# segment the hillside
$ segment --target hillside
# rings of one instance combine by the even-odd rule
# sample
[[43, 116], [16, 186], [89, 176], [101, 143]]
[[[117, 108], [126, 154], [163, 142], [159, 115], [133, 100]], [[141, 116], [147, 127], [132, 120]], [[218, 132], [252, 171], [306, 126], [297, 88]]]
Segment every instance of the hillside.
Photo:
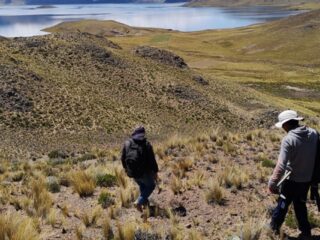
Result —
[[[224, 95], [230, 95], [239, 90], [238, 86], [228, 85], [217, 79], [204, 79], [185, 65], [184, 60], [172, 53], [151, 48], [137, 48], [136, 53], [131, 50], [125, 50], [104, 38], [86, 33], [61, 33], [38, 37], [6, 39], [0, 41], [1, 62], [0, 89], [1, 148], [9, 150], [19, 144], [19, 149], [34, 153], [45, 153], [51, 150], [60, 148], [72, 151], [79, 151], [90, 148], [95, 145], [103, 144], [122, 139], [136, 124], [145, 124], [150, 131], [151, 138], [158, 139], [172, 135], [177, 132], [188, 135], [215, 126], [223, 126], [227, 128], [247, 128], [253, 124], [258, 125], [241, 105], [249, 99], [251, 94], [243, 89], [233, 101], [226, 99]], [[268, 109], [261, 105], [260, 110]]]
[[[157, 47], [161, 47], [172, 50], [184, 58], [190, 67], [211, 78], [222, 79], [227, 82], [240, 84], [245, 87], [255, 89], [255, 95], [267, 103], [283, 108], [294, 108], [306, 114], [316, 117], [320, 117], [320, 91], [319, 84], [320, 62], [320, 48], [319, 44], [320, 38], [320, 12], [318, 10], [294, 16], [281, 20], [242, 28], [226, 30], [212, 30], [190, 33], [162, 33], [151, 35], [126, 38], [111, 38], [116, 42], [127, 48], [144, 43]], [[225, 96], [231, 98], [233, 96]]]
[[206, 7], [210, 6], [215, 7], [234, 7], [255, 6], [268, 6], [285, 7], [299, 9], [318, 9], [320, 6], [320, 1], [318, 0], [311, 0], [307, 1], [299, 0], [191, 0], [190, 2], [186, 4], [186, 6], [193, 7]]

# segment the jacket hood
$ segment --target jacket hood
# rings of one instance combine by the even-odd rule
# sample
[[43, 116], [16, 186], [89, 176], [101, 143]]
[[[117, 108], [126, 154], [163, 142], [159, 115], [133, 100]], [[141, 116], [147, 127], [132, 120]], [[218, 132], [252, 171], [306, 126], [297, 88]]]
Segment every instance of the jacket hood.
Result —
[[310, 128], [308, 128], [305, 126], [301, 126], [299, 127], [298, 127], [292, 130], [287, 134], [292, 135], [293, 135], [299, 138], [304, 139], [309, 139], [311, 136], [313, 132], [312, 132]]

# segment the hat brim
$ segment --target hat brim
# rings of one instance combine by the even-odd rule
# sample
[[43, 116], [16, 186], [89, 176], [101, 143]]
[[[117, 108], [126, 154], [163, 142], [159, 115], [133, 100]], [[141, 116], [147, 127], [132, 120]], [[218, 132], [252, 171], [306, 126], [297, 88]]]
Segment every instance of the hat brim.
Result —
[[284, 123], [285, 123], [291, 120], [294, 120], [301, 121], [305, 119], [302, 117], [298, 117], [296, 118], [292, 118], [284, 120], [275, 124], [276, 127], [278, 128], [282, 128]]

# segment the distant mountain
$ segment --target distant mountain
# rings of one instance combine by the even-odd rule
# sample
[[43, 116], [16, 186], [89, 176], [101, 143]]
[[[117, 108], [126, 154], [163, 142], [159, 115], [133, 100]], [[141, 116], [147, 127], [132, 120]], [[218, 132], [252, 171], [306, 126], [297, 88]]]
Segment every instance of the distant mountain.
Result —
[[186, 0], [66, 0], [16, 0], [0, 0], [0, 4], [24, 4], [37, 5], [58, 4], [89, 4], [108, 3], [171, 3], [186, 2]]
[[251, 6], [260, 5], [268, 5], [277, 6], [281, 5], [290, 6], [298, 4], [304, 4], [309, 3], [307, 4], [314, 3], [320, 3], [320, 0], [311, 0], [307, 1], [303, 0], [191, 0], [187, 5], [187, 6], [198, 7], [206, 6], [223, 7], [229, 7], [244, 6], [248, 6], [253, 5]]

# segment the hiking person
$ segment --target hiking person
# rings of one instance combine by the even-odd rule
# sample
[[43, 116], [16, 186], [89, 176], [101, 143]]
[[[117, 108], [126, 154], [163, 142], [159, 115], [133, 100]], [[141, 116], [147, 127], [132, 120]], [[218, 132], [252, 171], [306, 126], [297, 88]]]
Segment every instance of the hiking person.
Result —
[[[316, 130], [300, 125], [299, 121], [305, 120], [302, 117], [298, 116], [297, 112], [290, 110], [286, 110], [279, 114], [278, 121], [275, 126], [278, 128], [282, 128], [288, 133], [282, 140], [280, 152], [277, 164], [269, 181], [268, 186], [270, 192], [274, 194], [280, 194], [276, 208], [273, 211], [270, 226], [271, 230], [277, 235], [280, 233], [280, 229], [285, 219], [289, 206], [293, 203], [295, 213], [300, 232], [299, 239], [311, 239], [311, 228], [308, 220], [308, 216], [306, 204], [307, 196], [310, 186], [313, 173], [317, 149], [318, 137]], [[282, 180], [285, 173], [287, 178], [283, 182], [281, 188], [279, 189], [278, 183]], [[288, 173], [286, 175], [286, 169], [290, 169]]]
[[136, 208], [141, 212], [145, 206], [149, 204], [148, 198], [152, 193], [156, 187], [156, 183], [158, 176], [158, 166], [155, 157], [152, 145], [147, 141], [145, 128], [141, 126], [141, 127], [136, 128], [129, 139], [125, 141], [122, 151], [121, 161], [124, 168], [127, 174], [131, 178], [133, 178], [138, 185], [140, 191], [140, 195], [134, 204]]

